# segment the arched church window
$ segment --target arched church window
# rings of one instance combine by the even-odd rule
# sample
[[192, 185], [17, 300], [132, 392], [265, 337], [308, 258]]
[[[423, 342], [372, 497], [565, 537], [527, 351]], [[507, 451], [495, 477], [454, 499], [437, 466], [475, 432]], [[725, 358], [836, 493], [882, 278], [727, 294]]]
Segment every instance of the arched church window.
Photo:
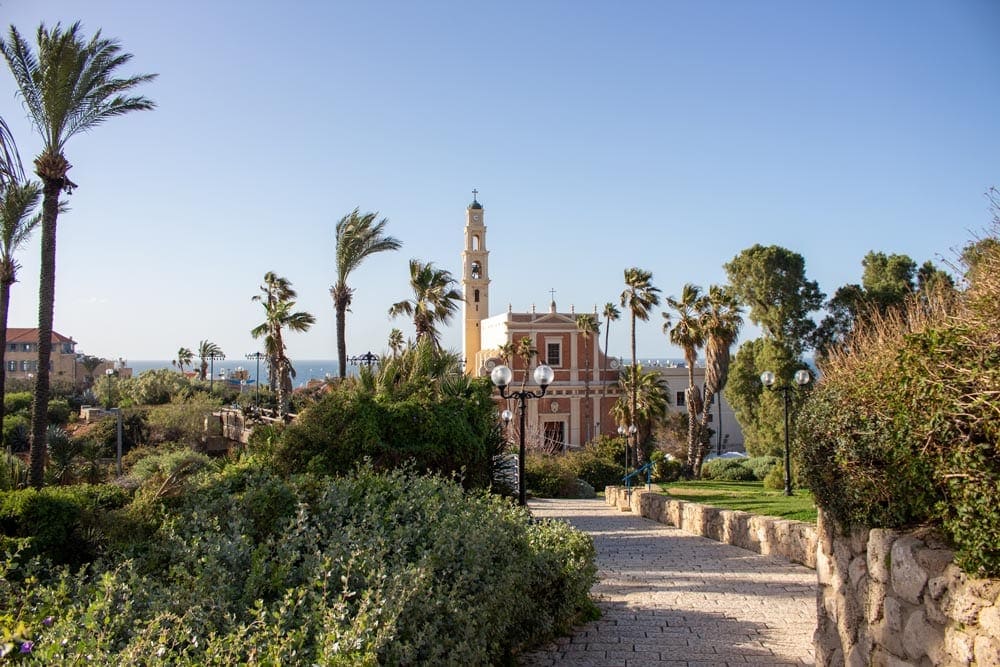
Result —
[[480, 300], [480, 290], [475, 288], [474, 293], [474, 302], [479, 304]]
[[474, 279], [479, 279], [481, 276], [481, 267], [479, 262], [473, 262], [471, 266], [471, 277]]
[[472, 250], [477, 251], [479, 250], [480, 240], [478, 235], [473, 235], [472, 238]]

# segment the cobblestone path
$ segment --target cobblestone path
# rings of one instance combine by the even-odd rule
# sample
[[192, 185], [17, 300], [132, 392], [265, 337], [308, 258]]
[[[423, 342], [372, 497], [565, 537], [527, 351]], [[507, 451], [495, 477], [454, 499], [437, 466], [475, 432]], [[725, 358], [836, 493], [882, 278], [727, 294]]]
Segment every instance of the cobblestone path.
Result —
[[690, 534], [609, 506], [602, 500], [535, 500], [528, 503], [536, 518], [563, 519], [594, 537], [600, 580], [592, 590], [604, 615], [538, 651], [520, 656], [521, 666], [581, 665], [656, 666], [813, 665], [812, 635], [816, 624], [816, 574], [811, 570], [776, 557], [764, 556]]

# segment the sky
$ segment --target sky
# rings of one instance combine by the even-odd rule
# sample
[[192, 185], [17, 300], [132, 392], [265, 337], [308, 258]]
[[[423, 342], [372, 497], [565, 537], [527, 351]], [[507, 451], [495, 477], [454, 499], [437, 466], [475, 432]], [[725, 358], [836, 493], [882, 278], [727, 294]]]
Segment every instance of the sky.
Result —
[[[720, 2], [716, 1], [284, 2], [0, 0], [0, 26], [14, 25], [33, 42], [37, 25], [81, 21], [87, 36], [99, 29], [134, 56], [121, 74], [158, 73], [140, 89], [158, 108], [117, 118], [67, 142], [70, 177], [78, 185], [58, 223], [55, 329], [76, 339], [78, 351], [109, 358], [167, 359], [207, 338], [235, 359], [260, 348], [248, 331], [263, 320], [261, 304], [250, 301], [268, 270], [288, 278], [299, 293], [298, 307], [317, 316], [312, 330], [286, 337], [292, 360], [336, 358], [334, 315], [328, 289], [335, 281], [334, 231], [337, 220], [357, 207], [389, 219], [387, 231], [404, 243], [400, 251], [371, 257], [349, 278], [356, 295], [347, 323], [348, 355], [384, 350], [392, 326], [412, 337], [412, 322], [386, 316], [391, 303], [411, 297], [407, 262], [413, 257], [460, 275], [465, 211], [475, 188], [484, 207], [491, 282], [491, 314], [547, 308], [552, 289], [560, 311], [588, 312], [620, 297], [626, 267], [648, 269], [664, 295], [679, 295], [684, 284], [724, 284], [724, 264], [754, 243], [783, 246], [804, 256], [807, 276], [829, 295], [844, 284], [860, 282], [862, 257], [871, 250], [907, 254], [917, 262], [948, 260], [991, 221], [985, 190], [1000, 185], [1000, 85], [1000, 4], [990, 0], [936, 1]], [[12, 292], [9, 327], [37, 324], [38, 238], [19, 256], [22, 268]], [[0, 114], [13, 129], [27, 167], [40, 148], [5, 65], [0, 70]], [[658, 309], [637, 331], [639, 357], [681, 357], [667, 342]], [[628, 357], [628, 324], [612, 324], [609, 352]], [[461, 316], [444, 329], [444, 345], [461, 350]]]

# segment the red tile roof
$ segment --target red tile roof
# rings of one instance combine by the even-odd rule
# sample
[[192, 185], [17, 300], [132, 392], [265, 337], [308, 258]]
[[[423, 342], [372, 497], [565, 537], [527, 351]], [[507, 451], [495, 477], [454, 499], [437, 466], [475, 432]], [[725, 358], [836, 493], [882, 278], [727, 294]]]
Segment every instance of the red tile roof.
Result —
[[[7, 330], [7, 343], [37, 343], [38, 339], [38, 328], [23, 328], [9, 327]], [[52, 343], [76, 343], [73, 339], [53, 331], [51, 337]]]

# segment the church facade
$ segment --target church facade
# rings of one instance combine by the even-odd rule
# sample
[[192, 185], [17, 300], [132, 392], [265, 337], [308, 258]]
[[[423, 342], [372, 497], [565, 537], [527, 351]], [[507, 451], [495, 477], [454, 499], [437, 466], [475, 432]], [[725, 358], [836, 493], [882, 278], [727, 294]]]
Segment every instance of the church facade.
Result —
[[[600, 334], [582, 335], [577, 326], [577, 314], [572, 307], [569, 312], [558, 312], [554, 300], [546, 312], [514, 312], [510, 305], [503, 314], [489, 316], [489, 253], [486, 241], [485, 210], [475, 198], [466, 210], [465, 241], [462, 257], [463, 325], [463, 353], [466, 374], [486, 377], [495, 366], [506, 363], [514, 373], [513, 385], [519, 386], [526, 377], [528, 388], [535, 388], [531, 374], [535, 365], [527, 368], [519, 357], [503, 358], [502, 345], [516, 343], [527, 336], [538, 353], [534, 363], [544, 363], [552, 367], [555, 377], [544, 398], [527, 402], [526, 437], [536, 442], [544, 442], [550, 447], [581, 446], [599, 434], [617, 435], [617, 425], [608, 413], [618, 397], [617, 381], [620, 364], [618, 358], [608, 358], [599, 346]], [[594, 316], [599, 326], [604, 326], [595, 311]]]

